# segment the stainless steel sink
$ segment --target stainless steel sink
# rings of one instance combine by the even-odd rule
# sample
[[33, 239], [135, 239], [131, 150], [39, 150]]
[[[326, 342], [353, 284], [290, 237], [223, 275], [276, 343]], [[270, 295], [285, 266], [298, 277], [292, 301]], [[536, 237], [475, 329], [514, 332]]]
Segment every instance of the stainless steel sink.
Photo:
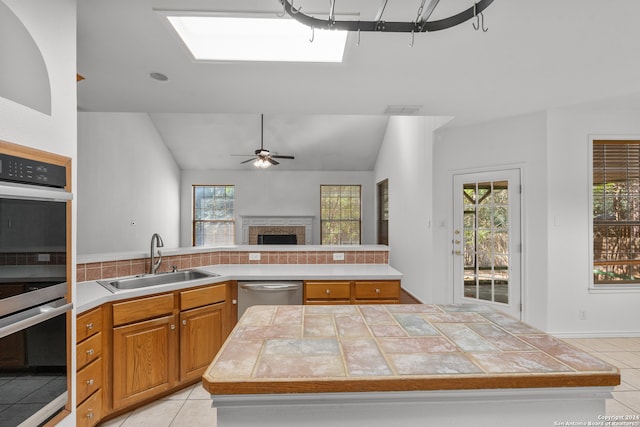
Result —
[[105, 280], [101, 280], [97, 282], [112, 292], [116, 292], [120, 290], [128, 290], [160, 285], [170, 284], [194, 280], [211, 277], [216, 277], [220, 274], [206, 272], [198, 270], [185, 270], [175, 272], [143, 275], [121, 279]]

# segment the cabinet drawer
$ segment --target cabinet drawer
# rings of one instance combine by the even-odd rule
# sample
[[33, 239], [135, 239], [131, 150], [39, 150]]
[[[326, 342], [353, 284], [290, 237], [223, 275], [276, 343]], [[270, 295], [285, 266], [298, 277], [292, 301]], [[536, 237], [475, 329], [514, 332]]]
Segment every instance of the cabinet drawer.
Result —
[[96, 425], [100, 420], [102, 416], [102, 390], [98, 390], [84, 402], [78, 406], [76, 411], [77, 417], [77, 427], [90, 427]]
[[305, 301], [305, 305], [350, 305], [350, 300], [341, 300], [337, 299], [335, 300], [307, 300]]
[[220, 284], [215, 286], [211, 286], [184, 291], [180, 292], [180, 310], [182, 311], [191, 309], [224, 301], [226, 298], [227, 284]]
[[154, 296], [113, 304], [113, 325], [116, 326], [161, 316], [172, 313], [174, 306], [174, 297], [172, 293]]
[[81, 369], [89, 363], [102, 355], [102, 336], [101, 331], [82, 342], [77, 345], [76, 349], [77, 369]]
[[76, 342], [79, 342], [91, 336], [102, 330], [102, 308], [99, 307], [88, 312], [78, 315], [76, 322]]
[[102, 379], [103, 375], [102, 366], [102, 358], [99, 358], [78, 372], [76, 379], [77, 383], [76, 398], [76, 402], [81, 402], [93, 393], [102, 387]]
[[305, 282], [305, 291], [306, 299], [321, 299], [325, 300], [342, 299], [350, 299], [350, 282], [329, 281], [327, 282]]
[[355, 299], [395, 299], [400, 297], [400, 284], [396, 281], [358, 281], [355, 285]]

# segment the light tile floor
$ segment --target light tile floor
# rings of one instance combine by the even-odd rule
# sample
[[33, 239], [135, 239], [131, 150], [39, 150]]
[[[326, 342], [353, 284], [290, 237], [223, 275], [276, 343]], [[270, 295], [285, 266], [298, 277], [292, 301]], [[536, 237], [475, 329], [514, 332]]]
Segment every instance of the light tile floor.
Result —
[[[213, 407], [210, 396], [199, 383], [159, 400], [100, 425], [108, 427], [142, 427], [146, 426], [155, 427], [195, 427], [202, 426], [215, 427], [216, 411]], [[607, 400], [606, 415], [640, 415], [640, 337], [637, 338], [614, 338], [564, 339], [569, 343], [619, 368], [621, 373], [622, 381], [621, 385], [615, 388], [612, 399]]]

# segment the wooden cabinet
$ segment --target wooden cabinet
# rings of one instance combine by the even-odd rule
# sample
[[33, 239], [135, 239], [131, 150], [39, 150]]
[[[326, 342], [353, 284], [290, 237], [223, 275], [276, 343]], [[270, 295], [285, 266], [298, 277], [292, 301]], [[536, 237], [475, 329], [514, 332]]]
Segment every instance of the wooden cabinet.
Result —
[[226, 282], [181, 291], [177, 291], [119, 302], [112, 305], [112, 409], [116, 411], [151, 399], [161, 394], [198, 380], [212, 361], [233, 326], [230, 322], [231, 286]]
[[400, 301], [400, 280], [359, 280], [355, 281], [304, 281], [304, 304], [398, 304]]
[[350, 281], [305, 281], [303, 295], [304, 304], [350, 304], [351, 286]]
[[186, 311], [180, 313], [180, 380], [183, 381], [201, 377], [221, 347], [223, 336], [224, 302]]
[[180, 292], [180, 381], [186, 381], [201, 377], [219, 350], [230, 329], [227, 325], [227, 312], [229, 305], [224, 302], [228, 299], [229, 286], [223, 284], [210, 286]]
[[354, 291], [353, 300], [355, 304], [400, 304], [400, 281], [355, 281], [353, 287]]
[[77, 366], [76, 379], [77, 425], [88, 427], [96, 425], [102, 417], [102, 393], [104, 377], [103, 350], [103, 334], [102, 330], [103, 320], [103, 309], [99, 307], [76, 316], [76, 354]]
[[103, 413], [102, 409], [103, 401], [102, 390], [99, 390], [77, 406], [76, 415], [76, 427], [90, 427], [95, 426], [102, 417]]
[[177, 348], [177, 317], [174, 313], [174, 295], [170, 293], [113, 304], [113, 375], [112, 384], [114, 409], [119, 409], [139, 402], [171, 389], [177, 381], [175, 348]]

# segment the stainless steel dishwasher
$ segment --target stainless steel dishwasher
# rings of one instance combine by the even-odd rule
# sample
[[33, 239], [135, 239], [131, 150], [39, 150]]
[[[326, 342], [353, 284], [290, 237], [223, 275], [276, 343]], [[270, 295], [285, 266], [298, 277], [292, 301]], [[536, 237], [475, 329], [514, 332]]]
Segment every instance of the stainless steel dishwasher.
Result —
[[302, 305], [303, 281], [281, 280], [255, 280], [253, 281], [238, 281], [238, 317], [239, 319], [247, 308], [254, 305]]

